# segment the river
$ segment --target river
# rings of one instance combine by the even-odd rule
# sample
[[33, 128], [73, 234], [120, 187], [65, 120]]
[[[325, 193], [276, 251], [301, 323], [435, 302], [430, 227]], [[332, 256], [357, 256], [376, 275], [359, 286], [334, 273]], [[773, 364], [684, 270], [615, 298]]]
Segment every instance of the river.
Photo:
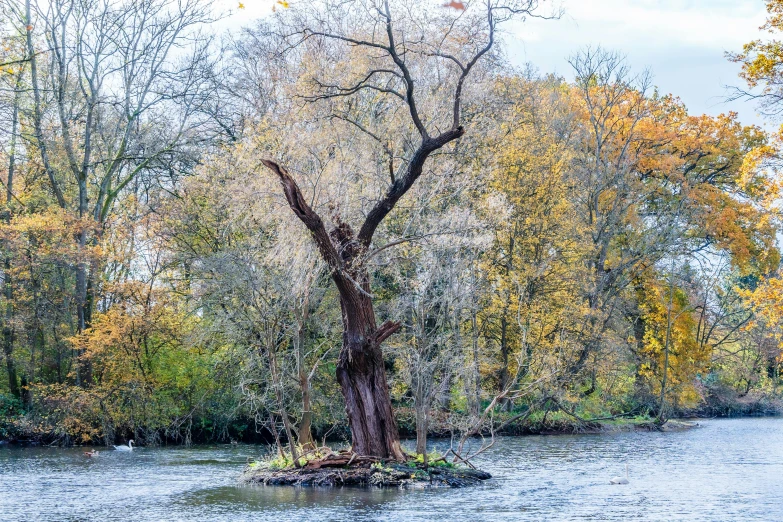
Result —
[[[758, 418], [701, 421], [702, 427], [680, 432], [654, 433], [631, 432], [594, 435], [503, 437], [476, 462], [494, 475], [494, 479], [477, 488], [425, 490], [333, 489], [243, 486], [235, 482], [247, 459], [262, 451], [259, 446], [242, 445], [154, 448], [139, 448], [132, 452], [103, 451], [95, 458], [84, 457], [82, 449], [0, 447], [0, 519], [4, 521], [153, 521], [199, 521], [370, 520], [399, 521], [436, 520], [444, 522], [498, 520], [759, 520], [768, 521], [783, 520], [783, 418]], [[624, 474], [626, 462], [630, 471], [630, 485], [609, 485], [609, 477]]]

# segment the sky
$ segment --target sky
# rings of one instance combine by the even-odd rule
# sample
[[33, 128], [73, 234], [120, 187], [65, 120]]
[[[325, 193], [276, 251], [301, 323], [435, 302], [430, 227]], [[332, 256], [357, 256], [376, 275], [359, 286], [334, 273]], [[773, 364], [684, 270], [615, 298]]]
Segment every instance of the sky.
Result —
[[[652, 74], [654, 83], [662, 93], [671, 93], [680, 97], [691, 113], [716, 115], [735, 110], [743, 123], [773, 127], [758, 115], [752, 102], [738, 101], [726, 103], [727, 86], [744, 86], [738, 75], [739, 66], [728, 61], [725, 56], [726, 51], [739, 51], [744, 43], [763, 36], [759, 28], [764, 22], [766, 14], [764, 0], [555, 0], [565, 13], [557, 20], [530, 19], [505, 26], [507, 54], [512, 64], [520, 66], [530, 62], [542, 73], [555, 73], [572, 78], [568, 57], [588, 46], [601, 46], [605, 49], [622, 53], [634, 71], [648, 69]], [[274, 0], [242, 0], [246, 9], [236, 10], [237, 0], [219, 0], [219, 4], [234, 11], [225, 22], [235, 27], [270, 14]], [[542, 4], [553, 6], [551, 0]]]
[[564, 14], [559, 20], [531, 19], [508, 28], [507, 42], [509, 59], [516, 64], [532, 63], [540, 72], [555, 72], [569, 78], [573, 75], [567, 58], [587, 46], [599, 46], [624, 54], [633, 70], [650, 70], [654, 83], [662, 93], [671, 93], [680, 97], [691, 113], [717, 115], [731, 110], [737, 112], [742, 123], [763, 125], [765, 121], [758, 115], [752, 102], [742, 101], [726, 102], [727, 86], [744, 86], [738, 75], [740, 67], [725, 58], [726, 51], [738, 52], [744, 43], [765, 36], [759, 29], [766, 19], [765, 1], [761, 0], [561, 0]]

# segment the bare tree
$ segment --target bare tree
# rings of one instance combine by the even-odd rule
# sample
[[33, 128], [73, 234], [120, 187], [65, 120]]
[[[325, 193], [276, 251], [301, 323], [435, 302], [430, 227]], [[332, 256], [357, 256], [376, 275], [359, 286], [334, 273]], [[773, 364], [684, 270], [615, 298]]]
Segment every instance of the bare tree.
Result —
[[[445, 245], [441, 248], [427, 248], [418, 264], [416, 275], [408, 280], [409, 289], [403, 290], [401, 307], [405, 325], [406, 341], [396, 350], [404, 365], [403, 376], [410, 389], [413, 400], [416, 420], [416, 453], [424, 455], [426, 465], [427, 441], [430, 412], [436, 400], [443, 396], [448, 397], [451, 382], [463, 360], [459, 331], [461, 327], [461, 312], [473, 291], [468, 278], [464, 277], [467, 269], [458, 247]], [[467, 247], [464, 252], [471, 253]]]
[[[475, 8], [435, 15], [413, 2], [396, 2], [393, 9], [387, 1], [365, 0], [352, 2], [326, 2], [322, 9], [310, 8], [280, 18], [275, 33], [288, 49], [295, 49], [312, 40], [326, 45], [343, 44], [368, 65], [351, 82], [342, 84], [337, 80], [314, 77], [315, 92], [307, 98], [312, 101], [343, 99], [370, 92], [390, 97], [406, 109], [409, 123], [418, 135], [418, 144], [410, 144], [403, 158], [404, 166], [398, 174], [393, 166], [394, 153], [389, 154], [389, 183], [383, 194], [371, 205], [357, 233], [347, 222], [337, 219], [333, 230], [328, 231], [320, 215], [314, 210], [288, 170], [271, 159], [263, 163], [278, 176], [290, 207], [311, 233], [338, 289], [343, 321], [343, 344], [337, 367], [337, 376], [345, 401], [355, 453], [404, 460], [387, 386], [381, 343], [400, 328], [400, 323], [389, 321], [377, 326], [369, 273], [364, 260], [369, 254], [377, 228], [422, 174], [427, 160], [432, 154], [463, 135], [462, 108], [465, 83], [479, 60], [490, 52], [495, 44], [498, 25], [515, 15], [531, 15], [538, 6], [537, 0], [526, 0], [504, 3], [490, 0]], [[429, 68], [444, 63], [448, 66], [439, 68], [444, 73], [426, 92], [415, 89], [421, 76], [430, 73]], [[352, 123], [384, 145], [407, 136], [379, 136], [360, 122], [349, 118]], [[432, 107], [429, 114], [422, 113], [422, 105]], [[448, 85], [452, 93], [443, 95]]]

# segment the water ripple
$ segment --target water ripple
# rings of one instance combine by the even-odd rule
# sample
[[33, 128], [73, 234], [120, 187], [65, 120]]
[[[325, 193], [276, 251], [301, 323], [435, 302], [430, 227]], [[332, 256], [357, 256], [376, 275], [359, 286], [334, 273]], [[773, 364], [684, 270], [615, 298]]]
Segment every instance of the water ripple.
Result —
[[[95, 459], [82, 456], [83, 449], [27, 448], [0, 447], [0, 521], [34, 520], [213, 521], [317, 520], [398, 521], [441, 520], [449, 522], [495, 520], [585, 520], [608, 521], [643, 520], [783, 520], [783, 419], [739, 419], [707, 421], [703, 428], [677, 433], [620, 433], [604, 435], [547, 436], [503, 438], [477, 462], [496, 477], [478, 488], [458, 490], [401, 490], [250, 487], [236, 484], [236, 478], [247, 458], [257, 456], [264, 448], [244, 445], [207, 446], [191, 448], [141, 448], [131, 453], [104, 451]], [[630, 470], [630, 485], [611, 486], [608, 477], [624, 474], [626, 462]]]

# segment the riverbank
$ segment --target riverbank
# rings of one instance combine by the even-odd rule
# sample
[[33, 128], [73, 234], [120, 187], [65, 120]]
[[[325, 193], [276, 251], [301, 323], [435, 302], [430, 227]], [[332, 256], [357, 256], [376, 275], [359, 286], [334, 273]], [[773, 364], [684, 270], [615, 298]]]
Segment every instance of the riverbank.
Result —
[[[192, 425], [179, 423], [174, 427], [152, 429], [142, 426], [107, 433], [102, 425], [89, 425], [84, 422], [59, 422], [43, 410], [0, 409], [0, 442], [26, 445], [65, 446], [118, 444], [132, 438], [143, 445], [152, 446], [181, 445], [188, 441], [194, 444], [236, 441], [254, 444], [274, 443], [273, 433], [247, 428], [253, 425], [251, 419], [235, 418], [222, 429], [204, 429], [197, 426], [213, 426], [207, 422], [196, 422]], [[524, 411], [498, 412], [495, 416], [496, 435], [522, 436], [527, 435], [551, 435], [629, 431], [654, 431], [689, 428], [688, 421], [692, 419], [721, 417], [728, 418], [778, 416], [783, 414], [783, 401], [775, 395], [750, 392], [742, 396], [724, 391], [709, 396], [698, 409], [674, 412], [673, 419], [661, 427], [652, 416], [613, 415], [609, 412], [580, 412], [576, 414], [560, 410], [552, 411], [539, 410], [528, 414]], [[458, 433], [462, 414], [434, 409], [430, 414], [428, 435], [432, 438], [449, 438]], [[349, 427], [338, 423], [325, 426], [313, 425], [316, 440], [343, 441], [350, 439]], [[397, 407], [395, 411], [401, 438], [415, 438], [415, 414], [411, 408]]]
[[[733, 390], [719, 389], [708, 395], [697, 409], [675, 409], [666, 423], [662, 424], [655, 417], [647, 415], [634, 415], [602, 411], [590, 413], [581, 412], [577, 414], [563, 410], [538, 410], [529, 414], [524, 411], [498, 412], [494, 417], [496, 426], [502, 426], [494, 432], [499, 435], [519, 436], [530, 435], [554, 435], [588, 433], [594, 434], [623, 431], [664, 431], [689, 429], [698, 425], [700, 419], [723, 418], [767, 417], [783, 416], [783, 399], [776, 394], [751, 391], [742, 395]], [[429, 437], [450, 437], [455, 430], [450, 413], [441, 410], [430, 412]], [[415, 417], [411, 408], [398, 408], [397, 415], [401, 435], [408, 438], [415, 437]]]
[[[654, 418], [646, 417], [619, 418], [607, 420], [582, 422], [554, 416], [543, 423], [510, 424], [495, 435], [514, 436], [589, 434], [638, 431], [675, 431], [700, 427], [700, 418], [715, 418], [713, 417], [690, 417], [678, 419], [670, 419], [662, 425], [658, 424]], [[28, 446], [57, 446], [106, 445], [103, 441], [86, 441], [81, 444], [73, 440], [63, 443], [61, 439], [48, 432], [31, 431], [7, 432], [0, 434], [0, 445], [5, 444]], [[427, 435], [431, 438], [450, 438], [451, 434], [448, 427], [435, 423]], [[155, 441], [145, 441], [142, 445], [153, 446], [176, 446], [183, 445], [182, 439], [168, 441], [159, 439]], [[241, 442], [253, 444], [272, 444], [271, 437], [256, 436], [253, 440], [240, 439]], [[724, 418], [765, 417], [776, 417], [780, 414], [776, 412], [768, 415], [751, 414], [745, 415], [724, 416]], [[400, 434], [402, 438], [415, 438], [415, 431], [402, 428]], [[229, 442], [228, 440], [210, 440], [204, 441], [196, 439], [192, 443]], [[341, 438], [327, 438], [332, 442], [346, 440]], [[123, 439], [113, 443], [125, 443]]]
[[[495, 435], [514, 436], [590, 434], [637, 431], [674, 431], [699, 427], [699, 415], [691, 415], [687, 417], [669, 419], [662, 425], [655, 417], [645, 416], [619, 416], [611, 418], [591, 419], [578, 419], [562, 412], [552, 412], [548, 414], [536, 412], [523, 422], [510, 422], [501, 429], [496, 431]], [[429, 437], [438, 438], [450, 438], [452, 432], [446, 415], [441, 416], [435, 415], [431, 418], [430, 424]], [[400, 429], [402, 438], [415, 438], [415, 427], [401, 423]], [[514, 413], [502, 413], [496, 416], [496, 424], [503, 425], [506, 419], [514, 417]], [[484, 435], [490, 435], [488, 431]]]

